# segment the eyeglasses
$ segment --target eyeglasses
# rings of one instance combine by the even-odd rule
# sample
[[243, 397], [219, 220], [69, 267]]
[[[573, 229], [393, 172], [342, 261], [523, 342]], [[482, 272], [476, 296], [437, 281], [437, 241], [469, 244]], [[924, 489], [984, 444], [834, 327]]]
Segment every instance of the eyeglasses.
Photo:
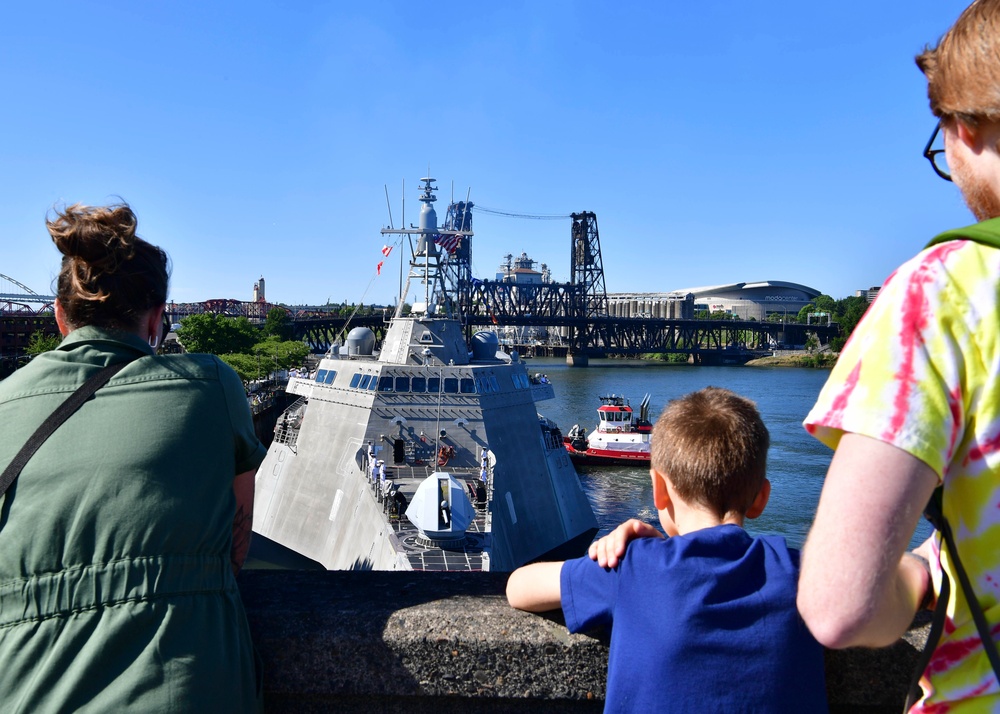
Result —
[[952, 181], [951, 174], [948, 164], [943, 142], [943, 135], [941, 135], [941, 123], [939, 120], [923, 152], [923, 156], [929, 160], [935, 173], [944, 180]]

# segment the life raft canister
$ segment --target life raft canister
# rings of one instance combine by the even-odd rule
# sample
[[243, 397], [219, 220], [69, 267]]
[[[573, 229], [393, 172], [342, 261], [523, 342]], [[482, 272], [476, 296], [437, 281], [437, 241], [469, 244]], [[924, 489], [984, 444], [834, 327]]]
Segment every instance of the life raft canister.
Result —
[[439, 451], [437, 462], [438, 466], [445, 466], [454, 455], [455, 451], [453, 447], [447, 446], [442, 446]]

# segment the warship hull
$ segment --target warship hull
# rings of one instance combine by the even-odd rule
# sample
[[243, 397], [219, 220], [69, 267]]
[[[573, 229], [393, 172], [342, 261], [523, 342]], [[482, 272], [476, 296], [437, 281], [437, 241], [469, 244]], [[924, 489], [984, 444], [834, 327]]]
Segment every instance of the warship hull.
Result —
[[382, 235], [408, 240], [412, 257], [404, 298], [415, 285], [419, 291], [407, 316], [402, 296], [377, 354], [374, 333], [367, 328], [355, 328], [322, 359], [315, 374], [290, 380], [288, 391], [300, 398], [280, 418], [272, 445], [256, 476], [253, 531], [329, 569], [510, 570], [533, 560], [582, 555], [597, 531], [597, 522], [556, 426], [538, 414], [536, 403], [554, 397], [553, 385], [532, 382], [518, 354], [502, 352], [496, 333], [478, 332], [468, 343], [451, 295], [462, 265], [468, 267], [472, 204], [460, 203], [459, 220], [438, 229], [431, 178], [425, 181], [419, 228], [382, 230]]
[[[427, 371], [354, 362], [323, 360], [324, 383], [293, 379], [288, 389], [305, 398], [293, 404], [279, 422], [273, 443], [257, 475], [254, 531], [331, 569], [438, 569], [509, 570], [532, 560], [581, 555], [597, 531], [596, 520], [556, 427], [537, 416], [535, 400], [552, 397], [552, 385], [531, 385], [523, 364], [431, 369], [444, 386], [446, 372], [481, 385], [506, 382], [511, 389], [487, 394], [384, 392], [349, 387], [355, 374], [370, 373], [375, 384], [382, 375], [397, 381], [405, 371], [427, 380]], [[469, 491], [489, 489], [460, 547], [430, 548], [419, 540], [418, 530], [395, 505], [409, 503], [418, 483], [442, 471], [465, 483]], [[371, 453], [385, 464], [385, 479], [404, 499], [380, 497], [382, 478], [371, 476]], [[434, 566], [433, 558], [458, 561], [443, 569]], [[333, 384], [325, 385], [325, 375], [337, 372]], [[442, 447], [448, 460], [439, 464]], [[527, 388], [514, 388], [515, 380]], [[484, 452], [489, 464], [482, 468]]]

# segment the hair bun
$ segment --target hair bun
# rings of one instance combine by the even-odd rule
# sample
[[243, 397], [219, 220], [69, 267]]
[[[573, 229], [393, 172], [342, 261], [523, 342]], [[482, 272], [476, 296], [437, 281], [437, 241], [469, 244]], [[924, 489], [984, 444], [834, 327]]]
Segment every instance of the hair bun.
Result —
[[79, 259], [102, 273], [113, 273], [120, 264], [131, 259], [135, 249], [137, 218], [129, 206], [121, 204], [104, 207], [92, 207], [77, 203], [58, 211], [54, 219], [45, 221], [47, 228], [58, 250], [66, 257]]

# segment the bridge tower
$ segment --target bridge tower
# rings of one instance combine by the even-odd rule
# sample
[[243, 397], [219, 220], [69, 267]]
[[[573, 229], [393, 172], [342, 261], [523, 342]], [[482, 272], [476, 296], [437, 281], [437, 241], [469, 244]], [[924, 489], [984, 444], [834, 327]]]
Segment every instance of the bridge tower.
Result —
[[571, 229], [571, 284], [575, 286], [573, 309], [573, 316], [578, 318], [578, 325], [569, 329], [570, 354], [567, 359], [572, 364], [586, 366], [586, 351], [607, 347], [607, 337], [593, 326], [592, 318], [604, 318], [608, 316], [608, 301], [605, 282], [596, 214], [590, 211], [570, 214], [573, 221]]

